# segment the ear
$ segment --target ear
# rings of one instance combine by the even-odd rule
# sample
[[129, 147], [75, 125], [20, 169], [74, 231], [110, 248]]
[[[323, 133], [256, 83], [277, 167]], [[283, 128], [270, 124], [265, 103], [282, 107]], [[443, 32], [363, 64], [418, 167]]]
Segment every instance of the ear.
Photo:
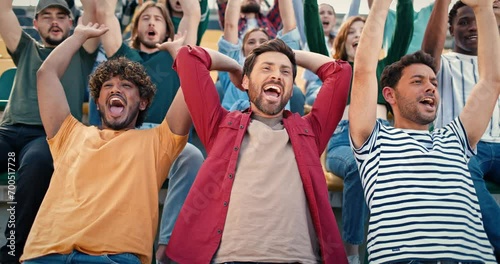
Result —
[[452, 26], [449, 26], [449, 29], [448, 27], [450, 35], [453, 36], [454, 36], [454, 31]]
[[139, 109], [142, 111], [144, 111], [146, 108], [148, 104], [148, 100], [146, 99], [142, 99], [140, 100]]
[[38, 29], [38, 23], [37, 19], [33, 19], [33, 26], [37, 31]]
[[242, 86], [244, 89], [244, 90], [248, 91], [249, 87], [248, 88], [249, 84], [249, 79], [245, 74], [243, 77]]
[[384, 87], [382, 91], [384, 98], [391, 106], [396, 104], [395, 91], [393, 88], [387, 86], [385, 87]]

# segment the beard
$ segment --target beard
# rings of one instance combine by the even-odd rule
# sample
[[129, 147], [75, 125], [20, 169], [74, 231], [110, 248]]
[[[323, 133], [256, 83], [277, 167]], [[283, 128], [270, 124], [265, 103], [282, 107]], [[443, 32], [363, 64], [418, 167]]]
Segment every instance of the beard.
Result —
[[[132, 109], [128, 116], [122, 121], [118, 121], [108, 120], [106, 117], [104, 110], [103, 109], [107, 106], [100, 106], [98, 110], [100, 114], [102, 123], [104, 125], [108, 128], [115, 130], [121, 130], [129, 127], [130, 123], [134, 121], [134, 120], [138, 115], [140, 110], [139, 109], [139, 103], [137, 103]], [[135, 128], [135, 123], [134, 126]]]
[[250, 3], [245, 4], [241, 6], [240, 12], [243, 13], [260, 13], [260, 5], [254, 2], [250, 2]]
[[47, 36], [43, 38], [48, 45], [52, 46], [56, 46], [60, 44], [65, 40], [68, 38], [69, 32], [61, 37], [61, 39], [54, 39], [49, 36]]
[[[285, 107], [287, 103], [291, 96], [291, 93], [287, 94], [282, 94], [281, 99], [278, 105], [270, 104], [266, 103], [264, 97], [264, 93], [262, 89], [256, 87], [250, 80], [249, 84], [250, 88], [248, 94], [250, 100], [256, 107], [258, 109], [265, 114], [270, 115], [275, 115], [281, 112]], [[259, 94], [253, 94], [258, 93]]]
[[[145, 40], [144, 37], [143, 37], [139, 35], [138, 37], [139, 39], [139, 43], [140, 43], [144, 46], [149, 49], [153, 49], [156, 48], [156, 44], [159, 42], [154, 42]], [[158, 43], [161, 44], [161, 43], [162, 42]]]
[[411, 101], [411, 102], [406, 99], [403, 98], [396, 93], [396, 99], [398, 100], [398, 104], [404, 107], [400, 107], [399, 110], [402, 117], [408, 120], [410, 120], [420, 125], [429, 125], [435, 120], [437, 112], [437, 106], [436, 108], [436, 112], [432, 115], [428, 115], [421, 113], [418, 109], [418, 105], [419, 105], [418, 101]]

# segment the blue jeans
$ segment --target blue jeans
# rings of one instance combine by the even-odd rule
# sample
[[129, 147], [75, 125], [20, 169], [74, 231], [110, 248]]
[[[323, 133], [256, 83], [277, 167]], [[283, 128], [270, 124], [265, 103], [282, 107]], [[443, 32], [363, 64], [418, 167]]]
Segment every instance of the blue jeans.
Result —
[[[200, 150], [190, 143], [187, 143], [185, 147], [173, 163], [169, 171], [168, 178], [168, 189], [163, 208], [161, 219], [158, 243], [164, 245], [168, 244], [170, 238], [176, 221], [189, 191], [204, 160], [203, 154]], [[138, 129], [148, 129], [159, 125], [152, 123], [145, 123]]]
[[[358, 169], [349, 140], [349, 120], [341, 120], [330, 140], [327, 148], [326, 167], [327, 170], [342, 178], [344, 182], [342, 205], [342, 235], [343, 241], [353, 245], [359, 245], [363, 243], [365, 238], [365, 224], [368, 214], [368, 209], [365, 202], [363, 189]], [[390, 124], [386, 120], [386, 125]]]
[[477, 145], [477, 155], [471, 158], [468, 165], [474, 185], [478, 199], [482, 215], [483, 225], [490, 242], [494, 248], [496, 254], [500, 254], [500, 226], [498, 222], [500, 218], [500, 207], [486, 188], [483, 177], [497, 183], [500, 183], [500, 143], [491, 143], [480, 141]]
[[170, 238], [176, 221], [182, 207], [189, 191], [204, 160], [203, 156], [200, 150], [188, 142], [184, 149], [177, 158], [172, 165], [169, 172], [168, 179], [169, 179], [167, 196], [166, 197], [161, 218], [158, 243], [164, 245], [168, 244]]
[[75, 250], [69, 254], [52, 254], [24, 261], [24, 264], [85, 264], [137, 264], [141, 263], [138, 257], [133, 254], [129, 253], [113, 254], [108, 254], [96, 256], [86, 254]]

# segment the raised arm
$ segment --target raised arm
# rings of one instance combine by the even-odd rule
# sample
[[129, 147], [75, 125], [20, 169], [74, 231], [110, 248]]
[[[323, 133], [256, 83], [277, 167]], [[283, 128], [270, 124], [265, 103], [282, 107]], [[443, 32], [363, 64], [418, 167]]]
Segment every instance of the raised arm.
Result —
[[308, 47], [311, 52], [315, 52], [327, 56], [329, 55], [328, 49], [324, 40], [324, 33], [322, 25], [320, 20], [319, 11], [317, 0], [304, 0], [304, 11], [305, 29]]
[[112, 57], [119, 49], [123, 43], [120, 25], [118, 19], [115, 15], [115, 11], [117, 0], [110, 0], [104, 1], [96, 0], [81, 0], [83, 5], [84, 1], [94, 2], [94, 5], [97, 6], [96, 11], [96, 18], [98, 23], [106, 25], [109, 29], [107, 33], [101, 36], [101, 41], [107, 57]]
[[86, 26], [78, 25], [73, 35], [55, 48], [44, 62], [37, 72], [37, 84], [38, 100], [42, 122], [48, 138], [55, 136], [63, 122], [70, 113], [70, 109], [60, 79], [66, 70], [70, 62], [72, 57], [88, 38], [98, 37], [107, 31], [106, 26], [95, 24], [90, 24]]
[[354, 62], [354, 68], [353, 81], [351, 93], [351, 102], [349, 110], [349, 128], [354, 147], [359, 148], [368, 138], [372, 132], [376, 122], [376, 111], [378, 84], [376, 73], [379, 52], [381, 48], [385, 22], [390, 4], [392, 0], [375, 0], [372, 6], [361, 36]]
[[224, 18], [223, 35], [224, 39], [230, 43], [234, 44], [238, 44], [238, 23], [240, 15], [241, 4], [241, 0], [229, 0], [225, 5], [227, 6]]
[[189, 45], [196, 45], [197, 41], [198, 26], [200, 22], [201, 16], [201, 10], [200, 5], [198, 0], [183, 0], [181, 7], [183, 11], [183, 16], [181, 20], [179, 25], [178, 32], [182, 33], [186, 32], [185, 41], [184, 39], [184, 44]]
[[[96, 17], [96, 11], [97, 5], [95, 2], [97, 0], [92, 0], [88, 1], [84, 0], [80, 2], [82, 2], [82, 6], [84, 11], [83, 14], [80, 19], [81, 19], [81, 24], [86, 25], [89, 23], [95, 23], [97, 22]], [[99, 38], [90, 38], [92, 39], [88, 39], [83, 45], [83, 48], [90, 54], [95, 52], [99, 46], [100, 40]], [[95, 3], [90, 3], [90, 1], [91, 1]], [[77, 24], [77, 21], [73, 22]]]
[[478, 62], [479, 80], [473, 89], [467, 100], [464, 108], [460, 115], [460, 119], [467, 133], [470, 146], [474, 147], [480, 139], [484, 132], [491, 118], [494, 107], [497, 107], [500, 89], [500, 35], [497, 27], [491, 25], [498, 25], [493, 10], [493, 0], [464, 0], [462, 1], [473, 9], [476, 19], [478, 35]]
[[428, 22], [422, 43], [422, 50], [427, 53], [434, 57], [436, 69], [440, 69], [441, 57], [442, 52], [444, 48], [448, 26], [448, 8], [451, 0], [436, 0], [435, 4]]
[[318, 151], [318, 158], [326, 147], [328, 142], [343, 114], [347, 100], [352, 72], [351, 66], [346, 62], [333, 60], [333, 58], [316, 53], [304, 51], [296, 50], [295, 55], [297, 65], [305, 68], [317, 74], [323, 84], [313, 105], [311, 112], [304, 117], [310, 123], [317, 140]]
[[[396, 11], [396, 22], [395, 27], [394, 34], [385, 58], [383, 66], [389, 65], [397, 61], [407, 53], [409, 47], [412, 40], [414, 27], [413, 16], [414, 12], [412, 0], [398, 0]], [[380, 76], [384, 68], [379, 69]]]
[[296, 28], [297, 26], [294, 9], [293, 5], [292, 0], [279, 0], [279, 8], [280, 12], [279, 12], [281, 19], [283, 27], [283, 32], [281, 33], [285, 34]]
[[12, 52], [16, 51], [18, 45], [20, 41], [22, 33], [22, 29], [18, 20], [13, 10], [12, 5], [13, 0], [2, 0], [0, 3], [0, 35], [9, 51]]
[[200, 47], [184, 46], [180, 49], [171, 43], [163, 43], [159, 48], [170, 52], [175, 59], [174, 68], [177, 72], [179, 76], [186, 103], [199, 137], [209, 153], [216, 135], [219, 122], [227, 111], [221, 107], [217, 91], [210, 75], [210, 70], [228, 71], [238, 76], [242, 76], [242, 67], [234, 60], [213, 50], [204, 49]]

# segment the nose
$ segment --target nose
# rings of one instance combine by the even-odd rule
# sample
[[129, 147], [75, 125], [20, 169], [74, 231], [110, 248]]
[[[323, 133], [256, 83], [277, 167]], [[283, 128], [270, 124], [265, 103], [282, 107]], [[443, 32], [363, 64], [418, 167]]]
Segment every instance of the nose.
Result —
[[468, 30], [471, 31], [477, 31], [477, 26], [476, 21], [471, 21], [469, 25], [469, 26]]

